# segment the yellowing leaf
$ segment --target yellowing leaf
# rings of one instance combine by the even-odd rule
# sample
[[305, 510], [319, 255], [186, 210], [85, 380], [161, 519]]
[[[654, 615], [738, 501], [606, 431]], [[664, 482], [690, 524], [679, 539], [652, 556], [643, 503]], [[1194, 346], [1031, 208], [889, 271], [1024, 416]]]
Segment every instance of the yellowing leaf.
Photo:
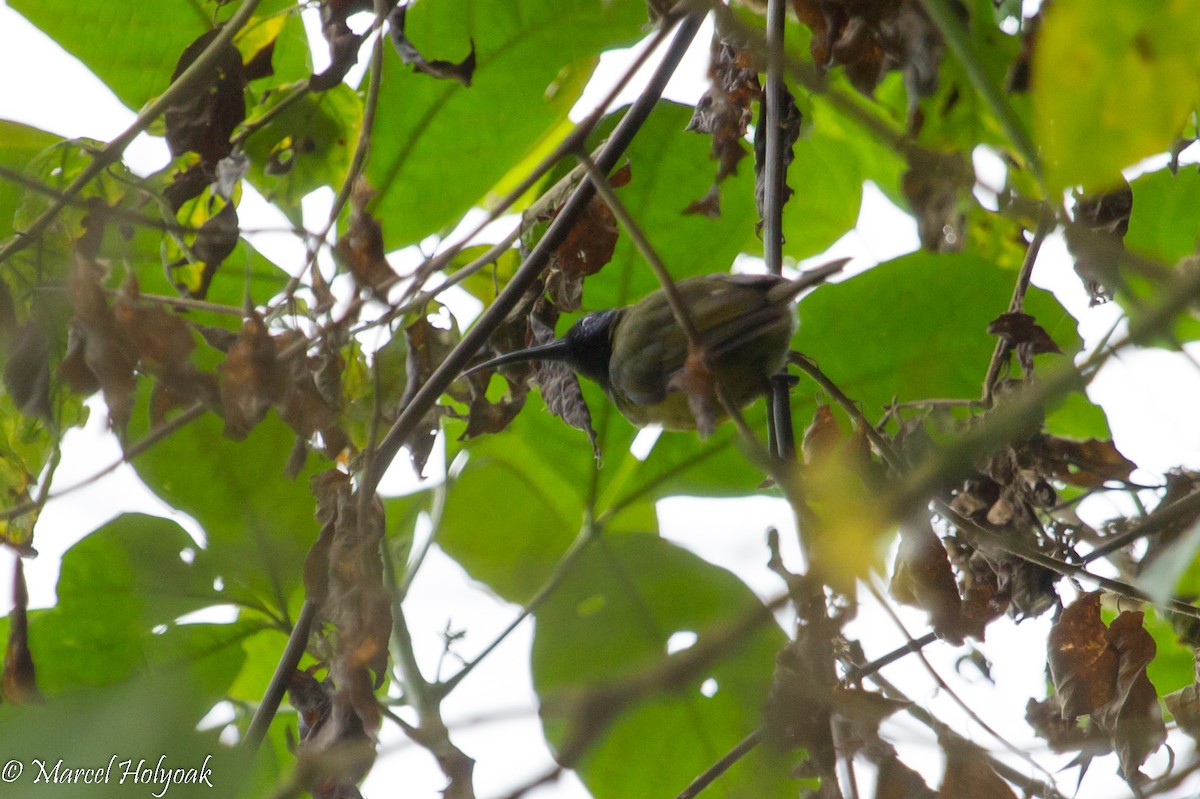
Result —
[[1107, 188], [1120, 180], [1120, 170], [1147, 156], [1165, 151], [1179, 132], [1200, 93], [1200, 53], [1194, 44], [1200, 33], [1200, 19], [1193, 4], [1184, 0], [1149, 0], [1133, 3], [1117, 0], [1064, 0], [1047, 9], [1035, 53], [1033, 91], [1035, 128], [1044, 150], [1047, 182], [1052, 193], [1077, 184], [1093, 189]]

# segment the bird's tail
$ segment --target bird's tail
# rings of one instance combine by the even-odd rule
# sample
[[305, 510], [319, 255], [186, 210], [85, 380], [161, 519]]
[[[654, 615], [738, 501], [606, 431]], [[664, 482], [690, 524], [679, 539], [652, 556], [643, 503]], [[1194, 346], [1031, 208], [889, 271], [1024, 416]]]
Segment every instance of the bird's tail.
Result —
[[803, 272], [797, 279], [782, 283], [772, 288], [768, 294], [768, 298], [771, 303], [788, 301], [794, 298], [807, 289], [823, 282], [830, 276], [841, 271], [852, 258], [841, 258]]

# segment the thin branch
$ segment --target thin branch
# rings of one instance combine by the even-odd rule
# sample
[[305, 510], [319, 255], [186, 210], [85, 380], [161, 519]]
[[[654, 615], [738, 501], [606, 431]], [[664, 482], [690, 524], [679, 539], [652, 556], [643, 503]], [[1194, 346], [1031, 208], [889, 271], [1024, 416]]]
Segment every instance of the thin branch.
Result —
[[[146, 436], [135, 444], [125, 448], [120, 458], [75, 484], [54, 492], [47, 497], [47, 501], [60, 498], [90, 485], [106, 475], [114, 471], [122, 465], [131, 461], [154, 445], [204, 414], [206, 408], [202, 403], [196, 402], [177, 416], [150, 431]], [[7, 521], [37, 510], [40, 506], [35, 502], [28, 502], [0, 512], [0, 521]]]
[[940, 640], [935, 633], [930, 632], [916, 639], [911, 639], [903, 645], [863, 665], [854, 665], [849, 668], [844, 682], [856, 683], [864, 678], [875, 674], [887, 666], [912, 653], [919, 652], [927, 646]]
[[508, 637], [513, 632], [544, 603], [569, 573], [571, 568], [588, 546], [599, 535], [600, 527], [593, 522], [587, 521], [575, 539], [555, 565], [548, 580], [522, 608], [519, 614], [483, 650], [451, 677], [434, 687], [439, 697], [445, 697]]
[[759, 730], [755, 730], [745, 737], [726, 754], [693, 780], [684, 790], [677, 795], [676, 799], [693, 799], [725, 773], [731, 767], [755, 748], [761, 741], [761, 734]]
[[[503, 321], [541, 274], [551, 254], [564, 239], [586, 207], [594, 192], [593, 183], [581, 182], [532, 252], [498, 296], [403, 409], [380, 444], [377, 455], [365, 467], [360, 490], [374, 491], [387, 468], [424, 415]], [[680, 24], [675, 37], [662, 62], [642, 94], [625, 115], [597, 159], [600, 168], [605, 171], [612, 168], [649, 115], [700, 26], [704, 15], [694, 14], [685, 18]]]
[[1065, 799], [1053, 784], [1039, 782], [994, 756], [978, 745], [962, 736], [927, 710], [916, 703], [880, 674], [874, 674], [871, 679], [883, 692], [887, 696], [907, 703], [906, 712], [911, 716], [934, 732], [939, 738], [969, 747], [974, 752], [978, 753], [999, 776], [1019, 787], [1026, 796], [1039, 796], [1048, 799]]
[[261, 0], [245, 0], [239, 8], [223, 26], [220, 32], [204, 50], [160, 96], [143, 109], [127, 129], [95, 153], [92, 160], [69, 185], [61, 190], [61, 196], [55, 199], [29, 226], [0, 247], [0, 263], [34, 243], [49, 226], [72, 198], [79, 195], [83, 188], [109, 166], [119, 161], [124, 151], [138, 134], [143, 132], [166, 111], [182, 100], [203, 89], [213, 70], [236, 35], [250, 19]]
[[255, 712], [242, 745], [252, 752], [257, 751], [278, 710], [289, 683], [306, 650], [318, 607], [316, 602], [306, 598], [303, 604], [284, 651], [273, 675], [263, 699]]
[[1140, 539], [1161, 533], [1181, 521], [1193, 519], [1200, 513], [1200, 491], [1196, 491], [1164, 507], [1159, 506], [1132, 529], [1108, 539], [1080, 559], [1083, 565], [1112, 553]]
[[[1025, 297], [1030, 283], [1032, 273], [1041, 245], [1046, 237], [1053, 229], [1056, 221], [1051, 213], [1044, 212], [1028, 246], [1008, 308], [1008, 313], [1017, 313], [1022, 311]], [[982, 401], [986, 406], [991, 404], [993, 391], [1001, 370], [1011, 352], [1011, 345], [1001, 336], [997, 342], [987, 370], [983, 386]]]
[[[913, 652], [930, 677], [949, 698], [973, 721], [1004, 747], [1036, 769], [1042, 771], [1049, 780], [1053, 781], [1053, 775], [1033, 759], [1027, 752], [1013, 744], [990, 725], [946, 682], [920, 650]], [[876, 583], [878, 578], [868, 581], [868, 589], [902, 635], [911, 642], [915, 640], [904, 623]]]

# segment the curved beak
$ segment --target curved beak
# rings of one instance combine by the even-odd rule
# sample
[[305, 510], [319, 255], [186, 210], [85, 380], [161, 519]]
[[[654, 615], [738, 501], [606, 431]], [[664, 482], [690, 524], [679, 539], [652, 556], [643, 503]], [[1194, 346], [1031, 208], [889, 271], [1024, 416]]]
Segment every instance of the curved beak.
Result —
[[535, 360], [554, 361], [569, 361], [569, 347], [565, 339], [556, 339], [546, 343], [506, 353], [481, 363], [472, 366], [461, 373], [461, 378], [486, 369], [491, 369], [510, 364]]

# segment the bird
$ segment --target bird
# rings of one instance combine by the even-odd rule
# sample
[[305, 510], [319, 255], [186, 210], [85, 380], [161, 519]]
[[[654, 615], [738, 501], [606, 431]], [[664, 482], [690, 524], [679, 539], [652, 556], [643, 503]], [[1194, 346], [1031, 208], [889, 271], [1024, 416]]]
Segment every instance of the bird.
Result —
[[[687, 335], [676, 319], [665, 291], [660, 288], [632, 305], [588, 313], [577, 320], [564, 335], [549, 342], [506, 353], [466, 369], [464, 375], [524, 361], [556, 361], [568, 364], [576, 373], [597, 383], [623, 415], [638, 428], [657, 423], [667, 430], [705, 430], [726, 415], [718, 403], [712, 403], [713, 419], [697, 418], [696, 404], [689, 401], [689, 382], [685, 373], [689, 351]], [[798, 320], [792, 302], [799, 294], [840, 270], [850, 259], [842, 259], [808, 271], [795, 280], [768, 274], [713, 274], [682, 279], [674, 285], [691, 318], [706, 365], [723, 388], [726, 400], [739, 410], [770, 391], [770, 377], [784, 369]]]

